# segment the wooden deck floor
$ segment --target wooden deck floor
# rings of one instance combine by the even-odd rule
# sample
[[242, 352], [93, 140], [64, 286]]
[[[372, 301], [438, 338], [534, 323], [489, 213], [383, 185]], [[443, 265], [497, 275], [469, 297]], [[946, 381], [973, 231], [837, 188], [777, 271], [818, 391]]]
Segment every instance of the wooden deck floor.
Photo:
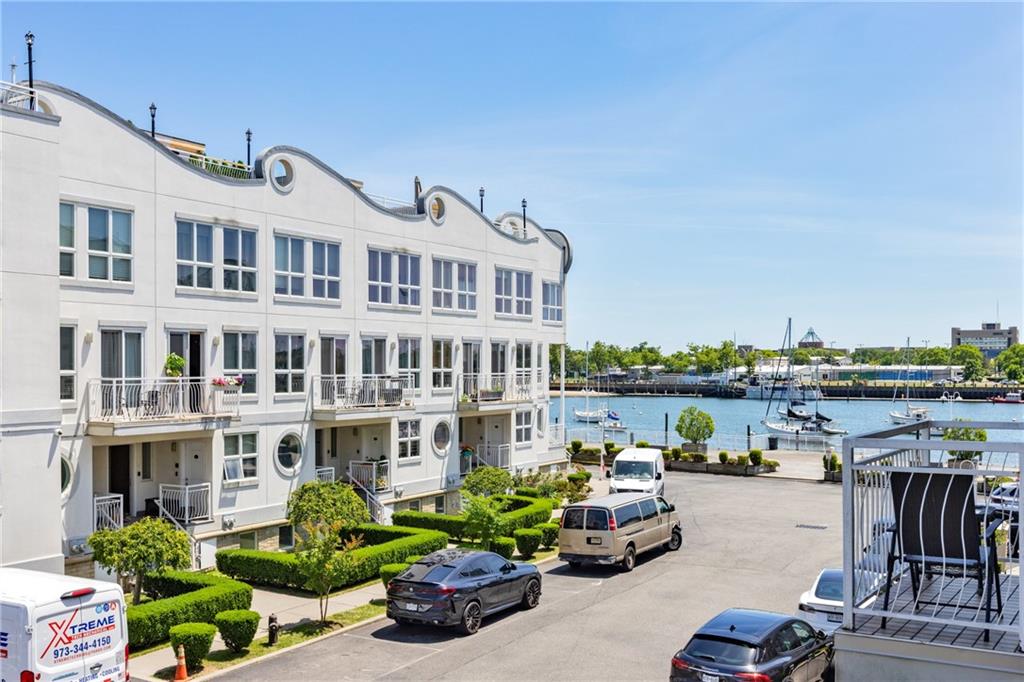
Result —
[[[1020, 636], [1016, 628], [1020, 623], [1020, 579], [1018, 575], [1005, 574], [1000, 576], [1003, 605], [1002, 613], [995, 614], [996, 600], [993, 594], [991, 623], [1014, 626], [1014, 633], [990, 629], [989, 642], [984, 639], [984, 604], [976, 593], [977, 581], [958, 578], [941, 580], [937, 577], [926, 583], [919, 601], [948, 603], [953, 606], [940, 606], [919, 603], [915, 615], [962, 621], [964, 626], [939, 623], [931, 623], [890, 617], [884, 630], [881, 617], [856, 615], [854, 632], [867, 635], [1011, 653], [1022, 653], [1019, 644]], [[913, 614], [914, 597], [909, 578], [905, 574], [897, 596], [895, 583], [890, 599], [890, 611]], [[882, 610], [884, 595], [879, 595], [870, 608], [876, 610]]]

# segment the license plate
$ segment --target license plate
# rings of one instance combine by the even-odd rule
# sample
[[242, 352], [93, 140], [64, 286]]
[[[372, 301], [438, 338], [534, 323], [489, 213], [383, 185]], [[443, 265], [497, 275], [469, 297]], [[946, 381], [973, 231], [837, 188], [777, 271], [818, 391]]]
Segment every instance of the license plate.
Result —
[[720, 676], [703, 673], [701, 675], [701, 682], [719, 682], [720, 678], [718, 677]]
[[827, 622], [838, 623], [842, 623], [842, 614], [827, 614]]
[[587, 537], [587, 545], [602, 545], [602, 537], [596, 537], [590, 536], [592, 537]]
[[419, 605], [414, 603], [404, 603], [403, 608], [408, 611], [419, 611]]

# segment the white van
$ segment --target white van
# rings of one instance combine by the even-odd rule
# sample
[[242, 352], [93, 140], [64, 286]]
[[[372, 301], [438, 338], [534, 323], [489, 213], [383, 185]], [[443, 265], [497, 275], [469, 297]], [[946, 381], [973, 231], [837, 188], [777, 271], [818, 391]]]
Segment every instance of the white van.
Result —
[[128, 641], [123, 590], [115, 583], [13, 568], [0, 568], [0, 682], [38, 682], [128, 681]]
[[664, 459], [661, 451], [655, 448], [625, 448], [615, 456], [612, 467], [606, 471], [606, 477], [611, 478], [609, 494], [622, 493], [645, 493], [664, 495]]

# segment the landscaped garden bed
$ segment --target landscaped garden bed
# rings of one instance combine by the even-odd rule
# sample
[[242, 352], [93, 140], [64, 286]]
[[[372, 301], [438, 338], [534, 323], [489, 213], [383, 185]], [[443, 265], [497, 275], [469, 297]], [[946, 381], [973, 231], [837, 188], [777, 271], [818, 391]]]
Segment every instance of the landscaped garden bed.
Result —
[[761, 451], [756, 449], [752, 450], [746, 455], [730, 456], [728, 452], [723, 451], [719, 453], [717, 462], [708, 462], [706, 456], [699, 452], [691, 453], [681, 452], [679, 448], [673, 448], [670, 454], [671, 459], [666, 458], [666, 468], [670, 470], [724, 475], [743, 476], [753, 476], [776, 471], [780, 467], [777, 461], [764, 459]]

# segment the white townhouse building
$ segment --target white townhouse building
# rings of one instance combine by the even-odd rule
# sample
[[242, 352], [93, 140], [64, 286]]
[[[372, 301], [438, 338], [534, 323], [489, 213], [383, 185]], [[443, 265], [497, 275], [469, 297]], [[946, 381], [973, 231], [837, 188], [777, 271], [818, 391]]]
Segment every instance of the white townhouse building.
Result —
[[[352, 481], [382, 523], [397, 509], [454, 511], [462, 476], [483, 463], [523, 470], [565, 465], [561, 420], [549, 412], [549, 347], [565, 343], [566, 275], [573, 259], [567, 237], [512, 212], [491, 219], [446, 187], [419, 188], [410, 203], [375, 198], [306, 151], [278, 145], [259, 152], [252, 167], [206, 157], [203, 145], [138, 128], [93, 101], [60, 86], [38, 83], [33, 100], [23, 86], [5, 85], [0, 95], [0, 564], [88, 574], [94, 570], [85, 538], [96, 528], [119, 526], [147, 514], [169, 518], [192, 535], [198, 565], [209, 566], [218, 547], [287, 547], [293, 539], [284, 515], [289, 492], [313, 478]], [[184, 359], [180, 378], [167, 370], [170, 352]]]

